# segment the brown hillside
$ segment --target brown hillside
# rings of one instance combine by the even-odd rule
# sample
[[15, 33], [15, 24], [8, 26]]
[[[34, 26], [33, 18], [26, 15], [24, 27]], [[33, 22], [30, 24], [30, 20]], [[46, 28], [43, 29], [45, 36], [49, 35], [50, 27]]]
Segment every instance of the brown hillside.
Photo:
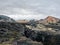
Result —
[[44, 19], [37, 21], [40, 23], [46, 24], [51, 23], [56, 23], [60, 21], [60, 19], [55, 17], [49, 16]]

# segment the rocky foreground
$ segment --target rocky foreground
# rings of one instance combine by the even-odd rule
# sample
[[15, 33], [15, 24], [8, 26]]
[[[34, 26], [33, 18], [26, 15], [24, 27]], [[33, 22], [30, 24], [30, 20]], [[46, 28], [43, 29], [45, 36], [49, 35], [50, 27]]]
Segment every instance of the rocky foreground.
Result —
[[16, 39], [20, 37], [24, 29], [24, 27], [20, 24], [16, 23], [4, 22], [0, 22], [0, 43], [7, 41], [9, 41], [11, 39]]
[[15, 45], [60, 45], [60, 31], [55, 32], [47, 31], [33, 30], [26, 27], [21, 24], [17, 23], [5, 22], [0, 22], [0, 43], [4, 45], [4, 44], [8, 45], [6, 44]]
[[23, 26], [22, 24], [16, 23], [4, 22], [0, 22], [0, 41], [1, 45], [7, 44], [6, 45], [8, 44], [13, 45], [60, 45], [60, 33], [57, 33], [60, 31], [55, 32], [51, 33], [53, 32], [47, 31], [43, 31], [33, 30]]
[[[38, 24], [32, 21], [32, 22], [30, 21], [31, 22], [30, 24], [21, 24], [21, 23], [16, 22], [16, 21], [8, 17], [5, 16], [2, 16], [2, 15], [0, 16], [0, 45], [60, 45], [60, 30], [59, 30], [60, 28], [58, 29], [58, 27], [57, 28], [55, 28], [56, 26], [55, 27], [53, 26], [53, 29], [52, 26], [50, 27], [50, 25], [48, 27], [44, 25], [41, 24]], [[55, 25], [55, 24], [54, 25]]]

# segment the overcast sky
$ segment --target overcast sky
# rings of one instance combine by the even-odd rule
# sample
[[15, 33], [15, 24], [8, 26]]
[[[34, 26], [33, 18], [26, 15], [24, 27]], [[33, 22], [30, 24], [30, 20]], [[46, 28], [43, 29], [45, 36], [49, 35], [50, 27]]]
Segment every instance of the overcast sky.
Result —
[[39, 19], [43, 18], [47, 16], [54, 16], [60, 18], [60, 0], [0, 0], [0, 14], [2, 15], [6, 15], [12, 18], [17, 19]]

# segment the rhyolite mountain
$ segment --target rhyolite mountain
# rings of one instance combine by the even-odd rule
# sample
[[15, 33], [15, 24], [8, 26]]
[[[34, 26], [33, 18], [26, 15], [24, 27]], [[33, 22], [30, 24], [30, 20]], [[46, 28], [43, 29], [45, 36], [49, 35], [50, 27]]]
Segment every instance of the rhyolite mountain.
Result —
[[45, 24], [50, 23], [58, 23], [60, 20], [60, 19], [52, 16], [49, 16], [44, 19], [41, 19], [37, 22]]
[[60, 21], [60, 19], [55, 17], [49, 16], [46, 18], [45, 19], [47, 23], [56, 23]]
[[7, 16], [1, 15], [0, 16], [0, 22], [15, 22], [15, 20]]

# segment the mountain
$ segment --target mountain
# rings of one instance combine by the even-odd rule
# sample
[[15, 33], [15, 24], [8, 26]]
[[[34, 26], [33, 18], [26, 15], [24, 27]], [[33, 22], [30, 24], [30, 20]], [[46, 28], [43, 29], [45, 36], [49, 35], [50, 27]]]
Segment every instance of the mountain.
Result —
[[1, 21], [4, 22], [15, 22], [15, 20], [7, 16], [1, 15], [0, 16], [0, 23]]
[[49, 16], [44, 19], [39, 20], [38, 22], [41, 23], [45, 24], [52, 23], [56, 23], [60, 21], [60, 19], [55, 17]]
[[46, 18], [44, 19], [48, 22], [46, 23], [57, 23], [60, 19], [50, 16], [49, 16]]

